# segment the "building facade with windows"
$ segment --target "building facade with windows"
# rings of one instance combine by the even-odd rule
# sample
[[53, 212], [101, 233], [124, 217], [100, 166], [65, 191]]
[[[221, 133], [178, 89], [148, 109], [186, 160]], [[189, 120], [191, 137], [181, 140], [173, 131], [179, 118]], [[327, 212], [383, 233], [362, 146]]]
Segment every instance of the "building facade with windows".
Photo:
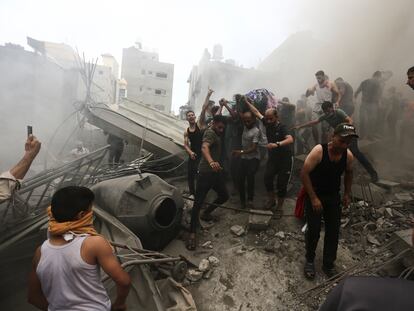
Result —
[[132, 47], [123, 49], [122, 68], [122, 78], [127, 82], [127, 99], [134, 101], [159, 110], [166, 113], [170, 113], [171, 109], [172, 99], [174, 65], [168, 63], [160, 62], [158, 53], [145, 51], [139, 47]]

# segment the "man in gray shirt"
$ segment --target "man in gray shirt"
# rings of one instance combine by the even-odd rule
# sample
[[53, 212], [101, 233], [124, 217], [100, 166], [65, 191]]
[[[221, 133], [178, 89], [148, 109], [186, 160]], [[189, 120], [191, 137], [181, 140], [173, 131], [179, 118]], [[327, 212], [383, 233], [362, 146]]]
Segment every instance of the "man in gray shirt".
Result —
[[[241, 204], [244, 209], [246, 207], [252, 210], [253, 206], [254, 190], [255, 177], [259, 164], [260, 155], [257, 147], [260, 136], [260, 131], [256, 126], [256, 120], [252, 113], [250, 111], [242, 113], [242, 120], [244, 124], [244, 128], [242, 136], [242, 150], [233, 150], [232, 153], [233, 157], [240, 157], [241, 159], [239, 177], [239, 191]], [[247, 206], [246, 203], [246, 179], [247, 181]]]

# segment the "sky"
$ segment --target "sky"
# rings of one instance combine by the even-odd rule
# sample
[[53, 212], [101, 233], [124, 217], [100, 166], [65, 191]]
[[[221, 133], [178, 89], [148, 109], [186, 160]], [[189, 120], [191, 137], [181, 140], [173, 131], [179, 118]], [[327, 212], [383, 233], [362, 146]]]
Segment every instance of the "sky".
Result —
[[301, 22], [300, 14], [304, 8], [304, 0], [274, 1], [261, 0], [257, 1], [212, 0], [208, 1], [189, 0], [137, 0], [133, 1], [83, 0], [39, 0], [35, 1], [23, 0], [0, 0], [0, 45], [10, 41], [27, 47], [26, 35], [39, 40], [66, 43], [86, 54], [88, 58], [95, 58], [104, 53], [110, 53], [121, 63], [122, 49], [133, 45], [139, 39], [147, 49], [154, 49], [159, 53], [160, 61], [173, 63], [175, 67], [172, 108], [178, 112], [178, 107], [186, 103], [188, 98], [188, 88], [187, 79], [193, 65], [198, 64], [204, 49], [208, 48], [211, 52], [214, 45], [219, 44], [223, 45], [224, 58], [231, 58], [245, 67], [255, 67], [292, 33], [309, 28], [306, 24]]

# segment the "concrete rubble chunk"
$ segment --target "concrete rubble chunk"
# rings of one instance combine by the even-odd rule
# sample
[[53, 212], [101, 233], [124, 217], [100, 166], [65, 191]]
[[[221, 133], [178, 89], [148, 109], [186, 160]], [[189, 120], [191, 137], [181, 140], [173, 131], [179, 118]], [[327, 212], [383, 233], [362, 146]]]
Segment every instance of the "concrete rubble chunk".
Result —
[[238, 236], [242, 236], [245, 232], [244, 228], [242, 226], [238, 225], [233, 225], [230, 229], [230, 230], [234, 235]]
[[208, 256], [208, 260], [213, 267], [217, 267], [220, 263], [220, 261], [217, 257], [213, 256], [210, 256], [209, 258]]
[[400, 192], [402, 193], [395, 193], [394, 196], [400, 201], [404, 202], [412, 200], [413, 198], [410, 193], [404, 192]]
[[202, 259], [199, 265], [198, 270], [202, 272], [208, 271], [210, 268], [210, 261], [207, 259]]
[[210, 279], [211, 276], [213, 272], [213, 270], [209, 269], [211, 270], [206, 271], [203, 275], [203, 278], [206, 279]]
[[212, 243], [211, 241], [206, 241], [206, 242], [202, 244], [203, 249], [204, 248], [207, 248], [212, 249], [213, 248]]
[[261, 214], [250, 214], [249, 217], [249, 229], [256, 230], [265, 230], [268, 228], [273, 215], [274, 214], [270, 211], [262, 210], [250, 210], [257, 213], [259, 212]]
[[187, 271], [186, 278], [192, 282], [196, 282], [200, 280], [203, 276], [203, 272], [194, 269], [190, 269]]
[[393, 213], [391, 208], [385, 208], [385, 210], [390, 217], [393, 217]]
[[286, 237], [284, 232], [282, 231], [280, 231], [276, 233], [275, 236], [281, 239], [285, 239], [285, 237]]
[[373, 236], [374, 235], [368, 234], [367, 237], [367, 241], [372, 244], [379, 246], [382, 244]]
[[381, 187], [388, 189], [392, 189], [396, 187], [400, 186], [400, 183], [395, 182], [383, 179], [379, 179], [375, 184]]

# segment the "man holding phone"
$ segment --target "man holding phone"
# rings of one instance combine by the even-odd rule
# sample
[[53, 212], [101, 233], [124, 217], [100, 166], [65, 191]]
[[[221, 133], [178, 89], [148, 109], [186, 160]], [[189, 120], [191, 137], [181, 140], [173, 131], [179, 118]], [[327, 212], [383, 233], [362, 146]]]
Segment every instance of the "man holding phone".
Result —
[[0, 203], [4, 202], [10, 198], [15, 190], [19, 187], [20, 180], [23, 179], [30, 167], [33, 161], [39, 152], [41, 147], [41, 143], [37, 139], [36, 137], [32, 135], [32, 127], [28, 125], [28, 137], [25, 144], [25, 152], [21, 160], [12, 168], [8, 171], [0, 174]]

